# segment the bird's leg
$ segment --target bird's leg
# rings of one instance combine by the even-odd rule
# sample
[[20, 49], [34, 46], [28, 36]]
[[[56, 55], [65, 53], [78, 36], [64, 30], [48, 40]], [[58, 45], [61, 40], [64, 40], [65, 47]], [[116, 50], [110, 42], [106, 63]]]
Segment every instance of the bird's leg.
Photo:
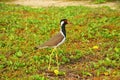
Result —
[[53, 54], [56, 48], [54, 48], [51, 53], [50, 56], [49, 61], [48, 70], [50, 70], [51, 64], [51, 57]]
[[57, 64], [56, 62], [57, 66], [58, 71], [59, 70], [59, 66], [58, 57], [58, 50], [56, 53], [56, 60]]

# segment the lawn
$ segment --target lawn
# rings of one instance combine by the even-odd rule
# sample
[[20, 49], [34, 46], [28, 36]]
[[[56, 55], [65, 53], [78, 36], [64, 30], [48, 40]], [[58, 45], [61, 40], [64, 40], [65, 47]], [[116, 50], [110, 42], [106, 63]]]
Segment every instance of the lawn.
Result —
[[[120, 77], [120, 11], [116, 10], [113, 10], [108, 7], [92, 8], [80, 6], [58, 7], [36, 8], [27, 7], [23, 6], [15, 5], [10, 5], [2, 3], [0, 3], [0, 80], [50, 80], [48, 79], [54, 80], [63, 79], [68, 80], [66, 79], [77, 80], [88, 80], [86, 79], [93, 80], [118, 80]], [[69, 24], [66, 26], [67, 34], [67, 38], [64, 44], [60, 46], [57, 50], [59, 58], [60, 70], [58, 71], [63, 73], [59, 75], [54, 74], [54, 70], [56, 70], [56, 64], [55, 55], [53, 55], [52, 62], [51, 67], [52, 65], [52, 67], [51, 71], [47, 71], [49, 59], [49, 55], [50, 55], [52, 49], [50, 48], [46, 49], [34, 50], [34, 47], [40, 44], [41, 44], [47, 40], [58, 32], [59, 32], [59, 23], [62, 18], [66, 18], [73, 24]]]

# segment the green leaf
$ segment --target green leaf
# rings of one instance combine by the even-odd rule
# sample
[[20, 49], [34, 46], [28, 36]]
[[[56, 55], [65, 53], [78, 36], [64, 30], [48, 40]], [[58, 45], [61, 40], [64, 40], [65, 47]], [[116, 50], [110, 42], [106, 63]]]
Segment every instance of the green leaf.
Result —
[[22, 57], [23, 54], [21, 50], [20, 50], [14, 54], [16, 55], [14, 56], [21, 57]]

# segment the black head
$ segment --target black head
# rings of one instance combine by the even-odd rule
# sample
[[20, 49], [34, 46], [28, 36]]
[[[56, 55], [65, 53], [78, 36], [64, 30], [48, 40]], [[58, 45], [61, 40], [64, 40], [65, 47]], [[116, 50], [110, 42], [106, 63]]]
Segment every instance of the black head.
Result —
[[68, 23], [67, 19], [62, 19], [60, 22], [61, 26], [64, 25], [68, 24]]

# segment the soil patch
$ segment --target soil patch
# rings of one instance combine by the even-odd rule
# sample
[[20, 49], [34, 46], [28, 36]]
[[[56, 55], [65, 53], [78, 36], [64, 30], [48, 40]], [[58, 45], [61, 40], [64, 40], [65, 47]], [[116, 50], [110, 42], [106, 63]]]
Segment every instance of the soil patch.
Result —
[[15, 4], [27, 6], [36, 7], [34, 8], [42, 7], [46, 7], [55, 6], [59, 7], [64, 6], [78, 6], [83, 5], [81, 6], [95, 7], [108, 6], [113, 9], [119, 8], [118, 7], [118, 2], [108, 2], [101, 4], [95, 4], [89, 1], [69, 1], [55, 0], [17, 0], [10, 2], [6, 2], [10, 4]]

